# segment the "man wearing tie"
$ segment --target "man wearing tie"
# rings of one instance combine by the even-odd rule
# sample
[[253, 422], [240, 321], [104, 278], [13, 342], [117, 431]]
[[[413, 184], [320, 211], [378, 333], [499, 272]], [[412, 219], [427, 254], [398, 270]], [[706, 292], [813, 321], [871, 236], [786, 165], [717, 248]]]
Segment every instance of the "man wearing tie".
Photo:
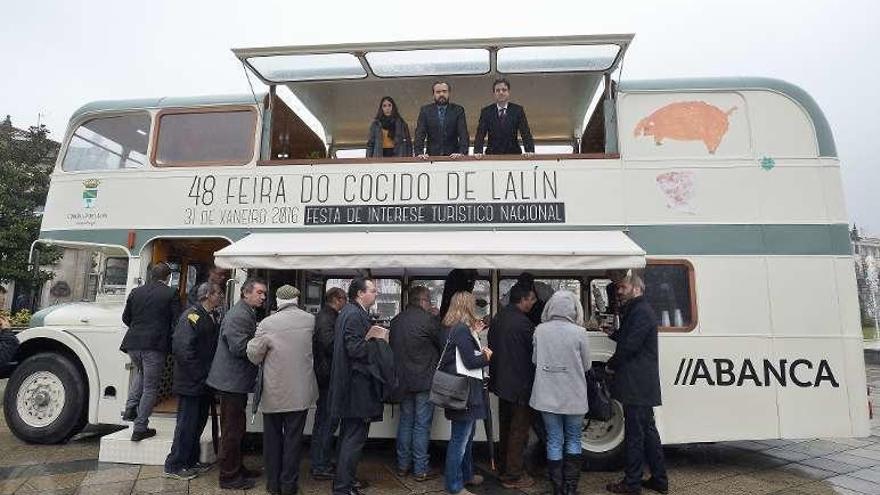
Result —
[[453, 158], [458, 158], [468, 153], [469, 145], [469, 137], [464, 108], [459, 105], [449, 102], [450, 88], [449, 83], [438, 81], [432, 85], [434, 103], [421, 107], [417, 122], [414, 143], [414, 150], [418, 157], [424, 160], [431, 156], [449, 156]]
[[528, 156], [534, 153], [534, 143], [523, 107], [510, 102], [510, 82], [504, 78], [495, 80], [493, 84], [494, 104], [484, 107], [481, 111], [474, 146], [475, 158], [482, 158], [483, 154], [484, 140], [488, 133], [488, 144], [486, 148], [486, 154], [494, 155], [513, 154], [523, 154], [516, 134], [521, 136], [526, 155]]

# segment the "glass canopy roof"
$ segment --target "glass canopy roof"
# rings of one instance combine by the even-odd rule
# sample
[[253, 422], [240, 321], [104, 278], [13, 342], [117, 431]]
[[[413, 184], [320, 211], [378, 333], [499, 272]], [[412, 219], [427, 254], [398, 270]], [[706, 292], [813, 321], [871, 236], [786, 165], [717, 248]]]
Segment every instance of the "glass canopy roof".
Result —
[[283, 47], [232, 50], [240, 59], [267, 83], [360, 79], [373, 76], [381, 78], [400, 77], [420, 77], [450, 75], [478, 75], [493, 72], [504, 74], [552, 73], [565, 72], [602, 72], [612, 70], [619, 62], [633, 35], [609, 35], [605, 36], [572, 36], [562, 37], [420, 42], [378, 43], [355, 46], [331, 45], [316, 47]]

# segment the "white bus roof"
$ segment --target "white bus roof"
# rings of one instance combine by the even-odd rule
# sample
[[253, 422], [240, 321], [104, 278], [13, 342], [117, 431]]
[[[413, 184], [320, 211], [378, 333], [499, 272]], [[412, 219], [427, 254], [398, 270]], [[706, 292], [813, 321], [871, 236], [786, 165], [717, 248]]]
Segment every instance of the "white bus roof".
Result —
[[441, 78], [451, 84], [451, 100], [466, 108], [470, 133], [475, 132], [480, 108], [492, 102], [491, 84], [496, 77], [505, 77], [511, 81], [512, 101], [525, 106], [535, 141], [570, 141], [573, 136], [579, 136], [591, 101], [605, 74], [613, 72], [619, 65], [632, 39], [632, 34], [596, 35], [395, 42], [342, 45], [317, 45], [234, 49], [233, 53], [266, 84], [286, 86], [323, 125], [328, 143], [340, 148], [363, 146], [369, 123], [375, 114], [381, 97], [392, 95], [405, 119], [413, 126], [421, 105], [431, 102], [431, 84]]

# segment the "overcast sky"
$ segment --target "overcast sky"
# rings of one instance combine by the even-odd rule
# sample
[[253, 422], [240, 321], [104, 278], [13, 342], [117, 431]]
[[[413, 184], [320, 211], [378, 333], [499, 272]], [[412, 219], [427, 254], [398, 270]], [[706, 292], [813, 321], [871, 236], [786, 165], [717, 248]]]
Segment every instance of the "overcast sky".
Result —
[[229, 49], [234, 47], [479, 37], [577, 34], [636, 33], [624, 65], [623, 79], [706, 76], [765, 76], [785, 79], [802, 87], [816, 99], [832, 126], [840, 158], [850, 221], [880, 235], [880, 54], [880, 0], [759, 0], [566, 1], [542, 0], [538, 2], [458, 0], [305, 1], [159, 0], [140, 2], [89, 0], [6, 1], [0, 10], [0, 47], [4, 69], [0, 73], [0, 114], [10, 114], [18, 127], [36, 124], [39, 114], [56, 139], [61, 139], [69, 116], [76, 108], [92, 100], [172, 95], [176, 96], [249, 92], [242, 68]]

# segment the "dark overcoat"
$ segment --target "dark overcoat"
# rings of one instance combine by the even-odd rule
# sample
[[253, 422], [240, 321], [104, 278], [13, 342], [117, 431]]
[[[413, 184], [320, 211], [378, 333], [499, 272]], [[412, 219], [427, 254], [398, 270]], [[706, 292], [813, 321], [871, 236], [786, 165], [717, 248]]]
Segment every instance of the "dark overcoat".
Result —
[[316, 316], [315, 321], [315, 327], [313, 335], [313, 347], [314, 369], [318, 385], [320, 389], [326, 389], [329, 387], [333, 358], [335, 325], [339, 312], [328, 304], [324, 304]]
[[180, 316], [172, 337], [172, 351], [174, 358], [173, 379], [172, 392], [177, 395], [196, 396], [208, 394], [211, 390], [207, 387], [206, 382], [217, 346], [218, 336], [218, 327], [213, 316], [202, 305], [198, 304], [190, 307]]
[[401, 392], [406, 393], [416, 393], [430, 390], [433, 376], [436, 367], [445, 341], [445, 337], [436, 319], [428, 312], [416, 305], [410, 305], [391, 321], [390, 342], [399, 376]]
[[615, 352], [606, 364], [614, 372], [611, 387], [612, 397], [625, 405], [650, 406], [661, 406], [661, 396], [659, 374], [657, 316], [643, 295], [633, 299], [621, 308], [620, 328], [611, 336], [617, 343]]
[[332, 418], [360, 418], [370, 420], [381, 419], [384, 408], [380, 394], [382, 390], [374, 385], [369, 369], [370, 363], [367, 343], [365, 336], [372, 324], [369, 313], [357, 303], [349, 302], [340, 312], [335, 324], [334, 349], [329, 394], [330, 414]]
[[502, 399], [521, 405], [528, 405], [535, 374], [535, 368], [532, 361], [534, 325], [527, 315], [521, 311], [513, 304], [508, 304], [497, 313], [491, 323], [488, 334], [488, 346], [493, 352], [490, 368], [489, 390]]

